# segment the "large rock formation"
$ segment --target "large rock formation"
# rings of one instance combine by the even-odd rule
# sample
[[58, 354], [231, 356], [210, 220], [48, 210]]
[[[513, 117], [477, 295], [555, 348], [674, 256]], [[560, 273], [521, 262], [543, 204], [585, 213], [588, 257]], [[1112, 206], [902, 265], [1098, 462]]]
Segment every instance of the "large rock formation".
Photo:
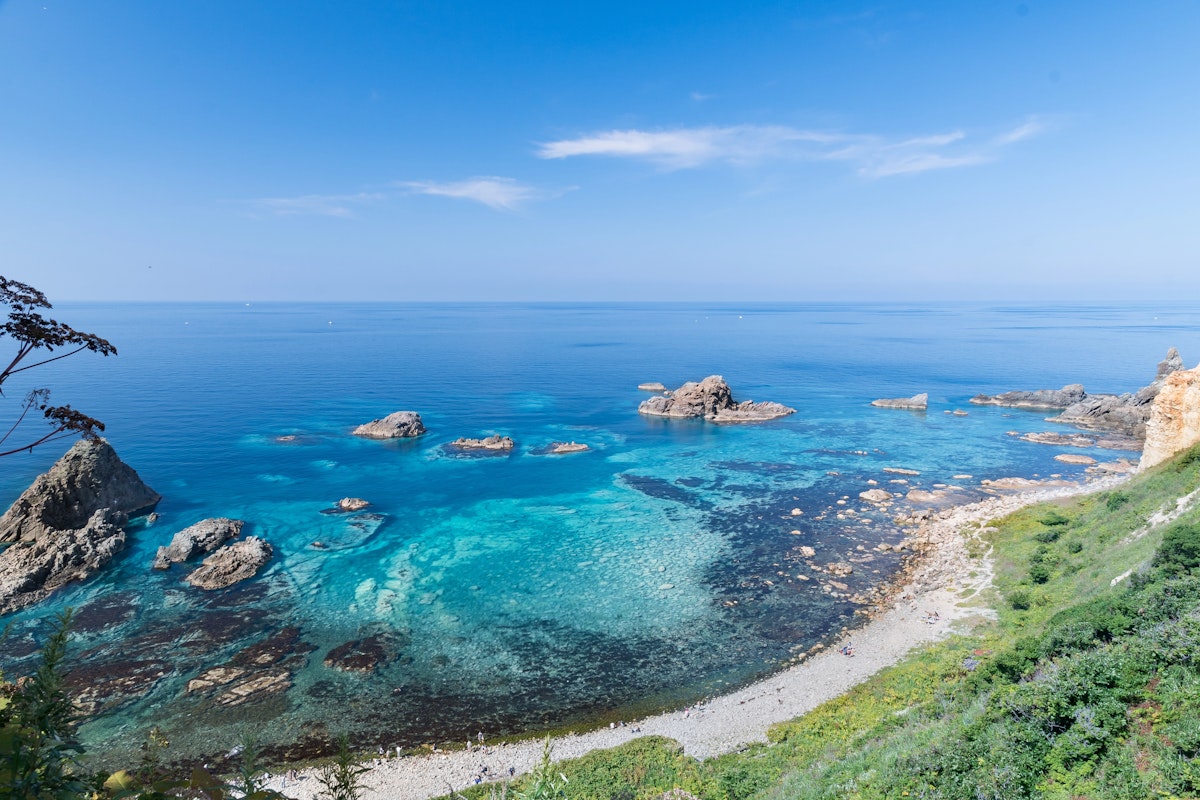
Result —
[[1140, 464], [1143, 469], [1160, 463], [1176, 453], [1200, 442], [1200, 365], [1193, 369], [1176, 371], [1166, 376], [1159, 391], [1152, 404], [1152, 412], [1147, 425], [1146, 441]]
[[687, 382], [668, 397], [660, 396], [643, 401], [638, 408], [640, 414], [678, 418], [702, 418], [715, 422], [753, 422], [774, 419], [794, 413], [795, 409], [773, 402], [734, 401], [729, 387], [721, 376], [713, 375], [699, 382]]
[[47, 472], [37, 478], [0, 519], [0, 542], [10, 543], [0, 553], [0, 613], [8, 613], [35, 603], [71, 581], [86, 579], [108, 563], [126, 545], [123, 527], [129, 516], [151, 511], [161, 497], [141, 481], [135, 471], [122, 462], [106, 441], [97, 439], [79, 441]]
[[418, 413], [411, 411], [397, 411], [385, 417], [359, 426], [352, 431], [353, 435], [368, 438], [382, 439], [415, 437], [425, 433], [426, 429]]
[[0, 519], [0, 542], [12, 542], [32, 539], [48, 531], [58, 531], [82, 528], [98, 510], [106, 508], [131, 517], [150, 512], [160, 500], [160, 496], [144, 483], [133, 469], [122, 461], [105, 439], [84, 439], [77, 442], [45, 473], [39, 476]]
[[192, 585], [205, 590], [225, 588], [255, 575], [271, 558], [273, 551], [271, 545], [261, 538], [251, 536], [230, 545], [223, 546], [203, 561], [200, 567], [188, 575], [185, 580]]
[[167, 547], [159, 547], [153, 563], [154, 569], [168, 569], [173, 563], [182, 563], [202, 553], [211, 553], [230, 539], [237, 537], [241, 532], [244, 522], [227, 518], [209, 518], [176, 533]]
[[994, 396], [980, 395], [970, 399], [975, 404], [1037, 409], [1062, 409], [1061, 414], [1048, 420], [1094, 430], [1112, 431], [1140, 440], [1146, 436], [1146, 424], [1151, 414], [1152, 403], [1169, 376], [1182, 368], [1183, 364], [1178, 351], [1172, 346], [1164, 360], [1158, 364], [1155, 380], [1136, 392], [1119, 395], [1105, 394], [1088, 394], [1080, 384], [1072, 384], [1060, 390], [1042, 390], [1031, 392], [1009, 392]]
[[920, 393], [909, 398], [879, 399], [872, 401], [871, 406], [888, 408], [917, 410], [926, 410], [928, 405], [928, 393]]

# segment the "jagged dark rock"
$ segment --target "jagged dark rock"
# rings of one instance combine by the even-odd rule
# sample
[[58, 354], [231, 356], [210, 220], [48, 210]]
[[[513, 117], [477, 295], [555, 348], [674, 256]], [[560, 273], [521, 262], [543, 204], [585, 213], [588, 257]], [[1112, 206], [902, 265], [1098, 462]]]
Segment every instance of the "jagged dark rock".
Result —
[[37, 478], [0, 519], [0, 542], [10, 543], [0, 553], [0, 613], [9, 613], [40, 601], [65, 584], [90, 577], [125, 547], [124, 527], [130, 514], [148, 513], [161, 497], [142, 482], [135, 471], [123, 463], [104, 439], [79, 441], [48, 471]]
[[226, 545], [215, 551], [203, 561], [200, 567], [188, 575], [185, 580], [192, 585], [205, 590], [213, 590], [227, 587], [253, 576], [269, 561], [273, 553], [271, 545], [261, 538], [251, 536], [230, 545]]
[[235, 538], [241, 533], [244, 521], [226, 518], [209, 518], [195, 524], [176, 533], [168, 546], [159, 548], [153, 563], [154, 569], [168, 569], [173, 563], [182, 563], [202, 553], [211, 553], [230, 539]]
[[368, 438], [382, 439], [399, 438], [412, 438], [423, 434], [427, 431], [418, 413], [411, 411], [397, 411], [385, 417], [359, 426], [352, 431], [353, 435]]
[[872, 401], [871, 405], [877, 407], [916, 410], [926, 410], [928, 405], [928, 393], [920, 393], [909, 398], [879, 399]]
[[729, 387], [721, 376], [713, 375], [699, 382], [687, 382], [668, 397], [663, 396], [653, 397], [641, 403], [637, 410], [642, 414], [675, 418], [702, 418], [714, 422], [754, 422], [774, 419], [794, 413], [795, 409], [773, 402], [734, 401]]

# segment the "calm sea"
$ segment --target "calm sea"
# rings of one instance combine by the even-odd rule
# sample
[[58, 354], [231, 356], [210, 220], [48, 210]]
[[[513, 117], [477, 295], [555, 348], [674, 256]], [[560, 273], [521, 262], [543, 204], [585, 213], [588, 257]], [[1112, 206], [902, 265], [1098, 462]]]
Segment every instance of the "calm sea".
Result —
[[[795, 552], [800, 543], [817, 549], [817, 563], [853, 562], [846, 595], [869, 588], [896, 569], [896, 560], [872, 549], [901, 536], [885, 515], [821, 516], [840, 499], [895, 478], [884, 466], [918, 470], [908, 486], [974, 485], [984, 478], [1080, 473], [1052, 459], [1061, 448], [1025, 443], [1006, 432], [1053, 430], [1040, 413], [967, 405], [972, 394], [1083, 382], [1091, 391], [1128, 392], [1148, 383], [1169, 346], [1178, 346], [1189, 366], [1200, 357], [1196, 307], [1012, 305], [212, 304], [60, 305], [58, 317], [112, 340], [121, 354], [109, 360], [82, 355], [24, 374], [64, 401], [106, 421], [109, 442], [163, 498], [156, 525], [132, 529], [128, 548], [102, 575], [10, 620], [14, 629], [0, 651], [0, 670], [22, 670], [49, 614], [67, 604], [83, 610], [73, 653], [80, 687], [133, 676], [82, 731], [95, 751], [130, 757], [153, 724], [165, 729], [175, 758], [205, 758], [230, 748], [247, 727], [279, 753], [307, 753], [345, 731], [359, 744], [407, 745], [602, 721], [687, 703], [759, 677], [855, 620], [855, 605], [822, 589]], [[181, 528], [212, 515], [238, 518], [275, 547], [275, 557], [260, 577], [225, 592], [204, 593], [148, 566], [156, 549]], [[787, 419], [745, 427], [647, 418], [637, 415], [639, 381], [670, 385], [723, 374], [739, 399], [778, 400], [799, 410]], [[189, 679], [290, 626], [296, 648], [280, 664], [288, 689], [241, 705], [220, 705], [216, 694], [186, 691]], [[356, 440], [350, 428], [397, 410], [420, 411], [430, 433], [403, 443]], [[9, 503], [66, 448], [60, 444], [2, 460], [0, 500]], [[513, 436], [518, 447], [509, 455], [467, 458], [444, 447], [457, 436]], [[379, 657], [371, 672], [345, 672], [323, 664], [328, 651], [353, 640]], [[872, 398], [930, 393], [927, 414], [871, 408]], [[367, 515], [322, 514], [346, 495], [371, 501]], [[586, 453], [549, 457], [541, 449], [563, 439], [587, 443]], [[5, 386], [11, 407], [28, 387]]]

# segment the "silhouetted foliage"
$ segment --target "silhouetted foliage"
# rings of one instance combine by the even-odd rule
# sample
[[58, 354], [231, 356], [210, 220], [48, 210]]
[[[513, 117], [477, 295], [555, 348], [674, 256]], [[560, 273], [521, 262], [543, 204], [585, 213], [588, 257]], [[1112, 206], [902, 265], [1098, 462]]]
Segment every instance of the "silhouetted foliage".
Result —
[[[16, 345], [16, 351], [10, 362], [0, 370], [0, 396], [7, 379], [14, 375], [70, 356], [85, 350], [105, 356], [117, 354], [116, 348], [106, 340], [94, 334], [79, 331], [59, 321], [45, 317], [41, 312], [52, 307], [43, 293], [28, 285], [0, 276], [0, 304], [8, 308], [7, 320], [0, 328], [0, 336], [11, 338]], [[56, 406], [50, 403], [49, 389], [39, 388], [28, 392], [16, 419], [0, 437], [1, 456], [31, 449], [41, 444], [78, 433], [93, 438], [105, 429], [102, 422], [66, 405]], [[49, 424], [51, 431], [15, 447], [9, 441], [32, 412], [39, 412]], [[41, 350], [51, 353], [61, 349], [66, 351], [28, 363], [29, 356]]]

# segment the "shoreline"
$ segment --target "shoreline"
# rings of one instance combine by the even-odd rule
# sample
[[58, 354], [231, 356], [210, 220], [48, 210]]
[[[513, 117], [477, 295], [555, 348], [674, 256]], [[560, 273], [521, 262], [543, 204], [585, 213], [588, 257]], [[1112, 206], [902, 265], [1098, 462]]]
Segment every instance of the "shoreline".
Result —
[[[732, 752], [754, 743], [765, 743], [769, 726], [801, 716], [905, 658], [913, 650], [994, 615], [994, 611], [978, 602], [991, 587], [991, 564], [987, 553], [976, 560], [968, 552], [966, 532], [978, 531], [990, 521], [1035, 503], [1104, 491], [1129, 480], [1133, 473], [1101, 476], [1072, 485], [1038, 486], [939, 510], [908, 537], [919, 547], [894, 579], [879, 590], [883, 596], [863, 624], [837, 635], [831, 646], [816, 646], [806, 659], [747, 686], [679, 710], [668, 711], [626, 723], [551, 738], [554, 761], [576, 758], [593, 751], [611, 748], [642, 736], [662, 736], [679, 742], [687, 755], [704, 759]], [[425, 800], [482, 783], [496, 783], [527, 772], [541, 760], [544, 738], [534, 738], [492, 746], [477, 744], [466, 749], [373, 760], [363, 782], [368, 791], [397, 800]], [[314, 768], [307, 768], [293, 781], [274, 775], [267, 785], [297, 800], [311, 800], [321, 788]], [[852, 643], [854, 656], [845, 656], [837, 646]]]

